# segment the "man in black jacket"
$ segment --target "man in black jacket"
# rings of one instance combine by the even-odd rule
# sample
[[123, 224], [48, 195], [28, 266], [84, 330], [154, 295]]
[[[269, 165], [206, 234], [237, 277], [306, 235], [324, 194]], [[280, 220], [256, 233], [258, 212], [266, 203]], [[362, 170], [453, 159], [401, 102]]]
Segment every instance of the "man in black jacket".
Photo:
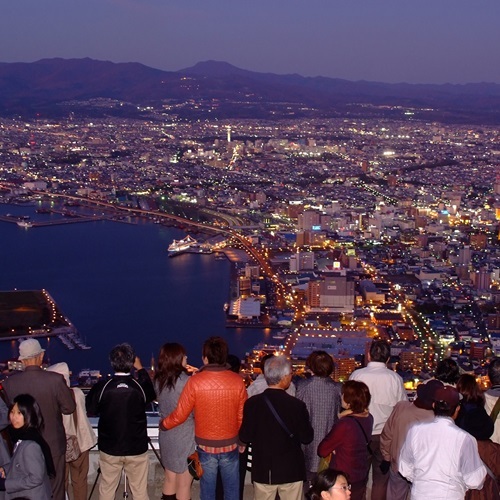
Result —
[[[125, 470], [134, 500], [148, 500], [147, 486], [148, 468], [148, 446], [146, 405], [155, 399], [155, 391], [149, 375], [135, 355], [133, 348], [128, 344], [120, 344], [112, 349], [109, 356], [112, 368], [115, 372], [114, 376], [107, 381], [100, 381], [91, 389], [86, 399], [86, 408], [89, 415], [99, 416], [98, 433], [98, 444], [100, 455], [100, 467], [102, 476], [99, 487], [99, 500], [114, 500], [122, 470]], [[137, 380], [131, 374], [132, 367], [137, 370]]]
[[290, 361], [284, 356], [274, 356], [265, 362], [265, 378], [269, 388], [262, 393], [248, 399], [245, 404], [242, 423], [239, 436], [241, 441], [252, 444], [252, 480], [254, 484], [254, 499], [261, 500], [272, 498], [278, 493], [281, 500], [302, 500], [303, 482], [306, 478], [305, 462], [301, 444], [306, 444], [312, 441], [313, 433], [306, 404], [285, 392], [291, 382], [292, 370]]

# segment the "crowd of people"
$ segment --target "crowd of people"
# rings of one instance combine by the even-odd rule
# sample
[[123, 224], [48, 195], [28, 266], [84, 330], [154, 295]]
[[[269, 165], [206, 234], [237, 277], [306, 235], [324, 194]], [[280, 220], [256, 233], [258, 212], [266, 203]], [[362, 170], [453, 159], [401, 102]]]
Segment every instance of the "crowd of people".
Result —
[[[89, 450], [97, 444], [99, 452], [99, 500], [114, 500], [123, 472], [133, 500], [148, 500], [149, 461], [146, 408], [151, 401], [159, 402], [159, 457], [164, 470], [161, 500], [190, 500], [193, 475], [199, 476], [201, 500], [242, 500], [246, 472], [250, 468], [254, 500], [301, 500], [370, 499], [374, 500], [467, 499], [500, 500], [500, 358], [493, 358], [487, 371], [492, 387], [483, 393], [472, 374], [460, 374], [457, 364], [449, 358], [439, 362], [434, 378], [418, 385], [414, 401], [409, 401], [400, 376], [388, 367], [391, 346], [384, 340], [372, 341], [366, 366], [354, 371], [345, 383], [333, 382], [334, 359], [325, 351], [313, 351], [306, 360], [306, 377], [294, 378], [291, 361], [283, 355], [266, 355], [261, 362], [262, 374], [249, 386], [239, 372], [239, 360], [228, 353], [228, 345], [222, 337], [209, 337], [202, 346], [202, 368], [188, 371], [186, 349], [176, 342], [162, 345], [153, 379], [143, 367], [130, 344], [116, 345], [108, 355], [114, 374], [93, 386], [86, 397], [79, 388], [70, 388], [69, 367], [63, 362], [42, 370], [44, 352], [36, 338], [21, 342], [18, 355], [25, 368], [3, 381], [0, 403], [0, 499], [64, 500], [68, 491], [75, 500], [88, 499]], [[99, 416], [97, 438], [89, 422], [88, 416]]]

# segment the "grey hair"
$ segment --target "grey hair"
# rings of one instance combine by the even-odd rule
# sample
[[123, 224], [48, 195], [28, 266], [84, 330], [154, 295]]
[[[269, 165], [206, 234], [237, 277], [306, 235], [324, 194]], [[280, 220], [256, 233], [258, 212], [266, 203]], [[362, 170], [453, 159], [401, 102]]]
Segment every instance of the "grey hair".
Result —
[[269, 386], [277, 385], [281, 380], [292, 372], [292, 365], [290, 361], [286, 356], [282, 355], [274, 356], [265, 361], [264, 370], [264, 376], [266, 381]]

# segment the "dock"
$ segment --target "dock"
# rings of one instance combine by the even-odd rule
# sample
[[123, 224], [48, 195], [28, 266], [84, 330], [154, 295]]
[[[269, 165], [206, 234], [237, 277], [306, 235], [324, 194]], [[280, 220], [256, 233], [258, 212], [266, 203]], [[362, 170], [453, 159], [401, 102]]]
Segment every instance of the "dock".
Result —
[[101, 216], [81, 216], [77, 215], [67, 219], [61, 219], [46, 221], [35, 221], [18, 218], [20, 217], [6, 215], [8, 216], [0, 216], [0, 221], [5, 222], [17, 224], [20, 227], [25, 228], [40, 227], [44, 227], [58, 225], [63, 225], [76, 223], [91, 222], [103, 220], [107, 219], [107, 217]]

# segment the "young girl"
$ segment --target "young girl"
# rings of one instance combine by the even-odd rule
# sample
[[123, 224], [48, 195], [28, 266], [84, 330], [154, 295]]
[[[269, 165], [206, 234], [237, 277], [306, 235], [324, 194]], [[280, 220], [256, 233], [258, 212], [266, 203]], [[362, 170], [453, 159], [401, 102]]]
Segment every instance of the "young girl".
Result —
[[311, 486], [307, 494], [308, 500], [345, 500], [351, 498], [351, 487], [347, 479], [346, 474], [340, 471], [332, 469], [327, 469], [319, 473], [318, 473], [311, 483]]
[[49, 477], [56, 475], [49, 447], [39, 432], [43, 422], [39, 407], [34, 398], [27, 394], [21, 394], [14, 398], [14, 404], [10, 407], [9, 418], [11, 423], [9, 431], [14, 447], [13, 455], [9, 463], [0, 468], [0, 489], [6, 491], [5, 500], [21, 497], [29, 499], [50, 500], [52, 495]]

